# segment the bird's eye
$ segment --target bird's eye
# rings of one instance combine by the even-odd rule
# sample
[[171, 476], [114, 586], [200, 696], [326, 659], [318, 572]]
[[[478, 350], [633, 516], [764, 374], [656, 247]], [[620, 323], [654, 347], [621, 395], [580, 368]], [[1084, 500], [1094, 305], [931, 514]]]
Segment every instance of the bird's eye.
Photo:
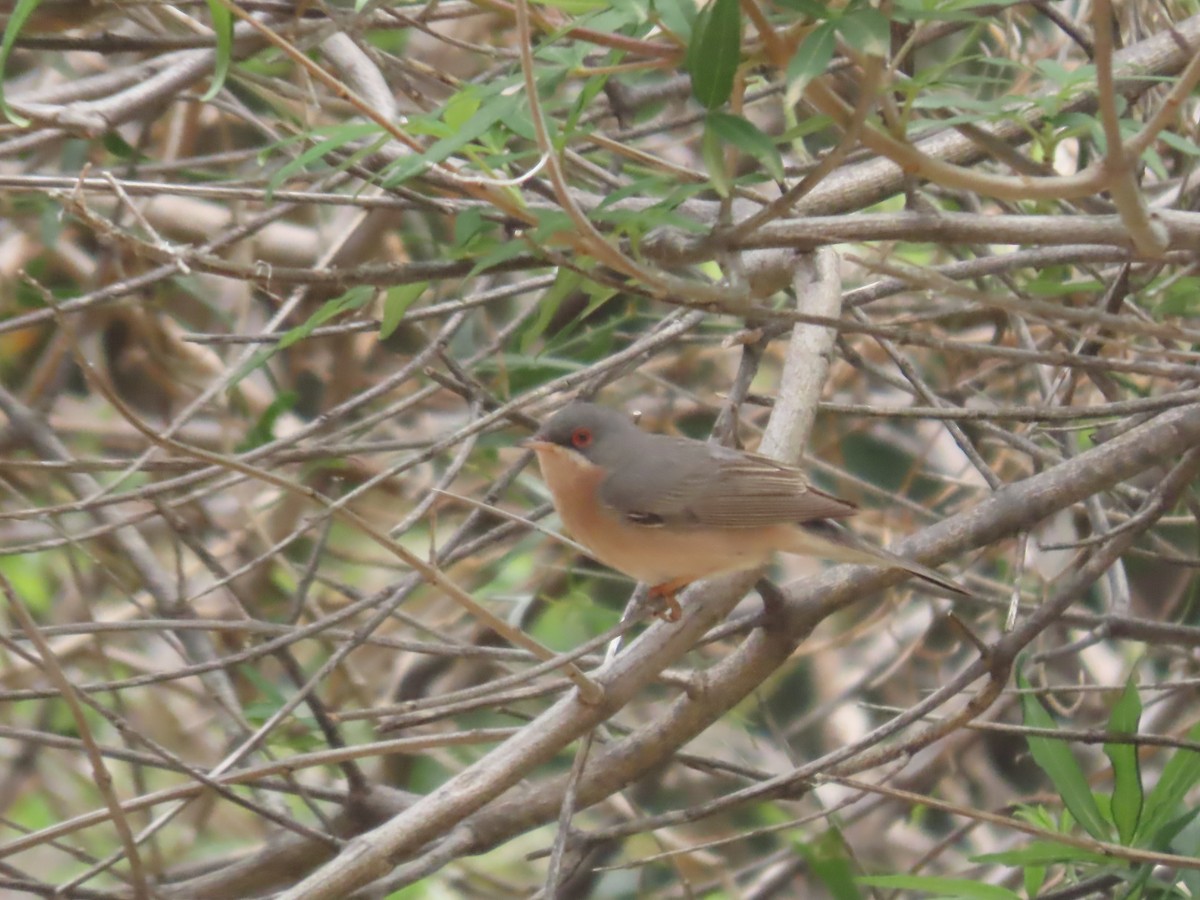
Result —
[[570, 439], [573, 446], [578, 449], [584, 449], [590, 446], [593, 441], [593, 435], [590, 429], [583, 427], [575, 429], [572, 433]]

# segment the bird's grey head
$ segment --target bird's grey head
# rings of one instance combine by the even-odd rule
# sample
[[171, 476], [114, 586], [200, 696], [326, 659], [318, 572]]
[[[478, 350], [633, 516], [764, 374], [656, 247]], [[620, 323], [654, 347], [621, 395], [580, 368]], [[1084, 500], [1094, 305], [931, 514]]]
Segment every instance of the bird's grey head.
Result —
[[565, 407], [545, 421], [533, 436], [530, 441], [550, 443], [577, 452], [590, 462], [609, 468], [627, 459], [640, 438], [646, 436], [624, 414], [615, 410], [587, 402], [575, 402]]

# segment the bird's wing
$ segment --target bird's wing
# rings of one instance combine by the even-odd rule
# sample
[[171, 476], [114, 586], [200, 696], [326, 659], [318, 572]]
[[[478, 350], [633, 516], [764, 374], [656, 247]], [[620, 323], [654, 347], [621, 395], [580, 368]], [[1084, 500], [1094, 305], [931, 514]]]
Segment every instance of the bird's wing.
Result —
[[648, 453], [647, 458], [655, 460], [652, 473], [644, 460], [638, 466], [646, 473], [641, 484], [631, 485], [628, 479], [607, 479], [601, 487], [601, 500], [631, 521], [642, 524], [678, 528], [733, 528], [756, 527], [848, 516], [856, 512], [856, 506], [811, 487], [798, 470], [765, 457], [713, 445], [667, 438], [674, 444], [667, 453]]

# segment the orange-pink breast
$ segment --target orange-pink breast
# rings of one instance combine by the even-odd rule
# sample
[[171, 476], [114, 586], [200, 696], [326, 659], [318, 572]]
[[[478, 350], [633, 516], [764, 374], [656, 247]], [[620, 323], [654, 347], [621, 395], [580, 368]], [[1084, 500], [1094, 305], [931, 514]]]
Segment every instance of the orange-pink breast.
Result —
[[567, 531], [598, 560], [638, 580], [654, 585], [681, 579], [691, 581], [722, 573], [754, 568], [764, 564], [781, 542], [778, 527], [739, 529], [674, 529], [633, 524], [599, 502], [598, 489], [607, 473], [577, 454], [552, 444], [535, 447], [543, 477], [553, 496], [555, 505]]

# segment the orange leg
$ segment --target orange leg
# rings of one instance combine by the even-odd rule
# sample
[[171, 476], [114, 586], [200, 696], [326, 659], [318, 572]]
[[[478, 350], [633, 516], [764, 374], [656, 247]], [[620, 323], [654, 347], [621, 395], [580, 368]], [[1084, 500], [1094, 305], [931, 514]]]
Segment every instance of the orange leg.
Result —
[[679, 578], [672, 581], [650, 587], [649, 599], [660, 603], [655, 612], [656, 616], [666, 622], [677, 622], [681, 617], [682, 611], [675, 594], [690, 584], [690, 579]]

